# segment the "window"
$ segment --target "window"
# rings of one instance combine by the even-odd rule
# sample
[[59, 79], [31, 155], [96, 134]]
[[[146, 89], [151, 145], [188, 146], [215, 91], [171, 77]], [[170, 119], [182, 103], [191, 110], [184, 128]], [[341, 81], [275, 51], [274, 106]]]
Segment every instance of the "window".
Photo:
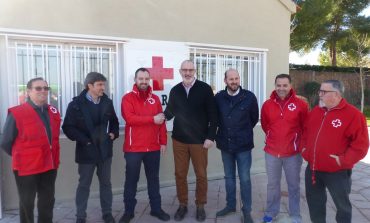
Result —
[[94, 71], [104, 74], [107, 78], [106, 93], [110, 98], [113, 98], [116, 68], [116, 43], [109, 44], [96, 42], [92, 43], [88, 42], [68, 42], [64, 40], [49, 40], [9, 39], [7, 47], [9, 57], [8, 61], [9, 70], [13, 78], [8, 80], [10, 86], [14, 88], [8, 89], [17, 95], [8, 102], [13, 105], [24, 103], [26, 96], [26, 85], [29, 80], [36, 77], [43, 77], [48, 83], [51, 88], [49, 95], [48, 103], [58, 108], [63, 119], [68, 104], [74, 96], [78, 95], [84, 88], [84, 79], [87, 73]]
[[190, 47], [190, 59], [193, 60], [197, 68], [197, 78], [209, 84], [215, 93], [225, 88], [224, 79], [224, 73], [227, 69], [232, 68], [237, 69], [240, 75], [242, 89], [243, 88], [251, 91], [256, 95], [260, 108], [265, 99], [266, 78], [266, 54], [265, 50], [250, 50], [228, 49], [220, 49], [208, 47]]

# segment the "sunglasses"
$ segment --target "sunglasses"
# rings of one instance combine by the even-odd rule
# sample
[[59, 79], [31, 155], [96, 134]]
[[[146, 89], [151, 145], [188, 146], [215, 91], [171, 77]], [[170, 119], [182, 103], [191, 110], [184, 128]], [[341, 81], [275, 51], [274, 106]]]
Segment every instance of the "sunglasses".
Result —
[[49, 91], [50, 89], [50, 87], [46, 86], [45, 87], [37, 86], [38, 87], [33, 87], [33, 89], [37, 90], [35, 91], [40, 91], [44, 90], [45, 91]]

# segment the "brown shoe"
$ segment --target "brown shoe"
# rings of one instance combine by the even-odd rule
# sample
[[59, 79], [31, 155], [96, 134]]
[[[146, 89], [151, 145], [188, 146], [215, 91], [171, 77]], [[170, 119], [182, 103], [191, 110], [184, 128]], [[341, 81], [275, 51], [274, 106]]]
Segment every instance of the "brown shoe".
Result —
[[206, 215], [205, 211], [203, 207], [197, 207], [196, 212], [196, 220], [200, 222], [201, 222], [205, 221], [206, 217]]
[[175, 221], [179, 221], [183, 220], [183, 219], [185, 216], [188, 210], [187, 207], [188, 206], [180, 205], [175, 214], [174, 219]]

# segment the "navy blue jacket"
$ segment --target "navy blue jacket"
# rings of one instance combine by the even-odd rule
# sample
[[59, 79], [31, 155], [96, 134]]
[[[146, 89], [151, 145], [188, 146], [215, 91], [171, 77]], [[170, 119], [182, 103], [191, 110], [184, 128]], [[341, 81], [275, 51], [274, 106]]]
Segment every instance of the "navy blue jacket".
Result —
[[219, 114], [218, 128], [216, 138], [217, 147], [222, 150], [233, 153], [251, 150], [254, 146], [253, 133], [253, 127], [257, 124], [259, 116], [259, 110], [256, 97], [253, 93], [240, 87], [240, 90], [238, 94], [234, 96], [230, 96], [227, 92], [227, 90], [223, 90], [217, 93], [215, 97]]
[[86, 97], [87, 90], [83, 90], [79, 96], [73, 98], [73, 101], [69, 103], [62, 127], [63, 131], [68, 138], [73, 141], [76, 141], [76, 153], [75, 162], [83, 164], [92, 164], [101, 162], [113, 156], [112, 155], [113, 140], [111, 140], [108, 134], [112, 132], [117, 139], [119, 135], [119, 126], [118, 119], [115, 112], [112, 101], [104, 94], [100, 99], [99, 125], [94, 125], [89, 108], [88, 103], [92, 103]]

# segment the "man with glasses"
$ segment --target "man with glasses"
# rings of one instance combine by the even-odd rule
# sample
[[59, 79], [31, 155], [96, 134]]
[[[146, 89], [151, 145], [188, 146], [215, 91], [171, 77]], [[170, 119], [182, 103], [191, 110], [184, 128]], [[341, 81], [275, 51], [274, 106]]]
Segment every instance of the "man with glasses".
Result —
[[275, 89], [271, 94], [270, 98], [263, 104], [261, 112], [261, 122], [262, 128], [266, 135], [265, 140], [265, 155], [266, 171], [268, 179], [267, 190], [267, 199], [264, 219], [263, 222], [267, 223], [272, 222], [274, 218], [280, 213], [281, 189], [281, 183], [282, 169], [284, 169], [285, 176], [288, 188], [289, 206], [289, 215], [294, 223], [301, 223], [300, 206], [300, 173], [302, 162], [302, 158], [299, 149], [304, 122], [306, 118], [308, 110], [308, 105], [296, 96], [295, 92], [291, 86], [291, 77], [287, 74], [278, 74], [275, 79]]
[[52, 223], [55, 198], [55, 183], [59, 161], [59, 155], [60, 151], [59, 138], [61, 118], [59, 113], [55, 107], [47, 104], [49, 90], [48, 83], [42, 78], [38, 77], [30, 80], [27, 84], [27, 93], [28, 97], [25, 103], [15, 107], [9, 108], [7, 117], [3, 132], [3, 137], [0, 146], [7, 153], [12, 156], [12, 164], [19, 197], [19, 214], [21, 223], [34, 223], [34, 206], [35, 198], [37, 195], [38, 222], [47, 223]]
[[85, 89], [69, 103], [63, 124], [63, 131], [69, 139], [76, 142], [76, 155], [75, 160], [78, 164], [79, 182], [76, 193], [76, 205], [77, 211], [76, 216], [77, 218], [76, 223], [86, 223], [86, 214], [87, 204], [90, 191], [90, 187], [95, 169], [97, 169], [97, 175], [99, 180], [100, 198], [102, 213], [102, 217], [105, 223], [114, 223], [115, 221], [112, 215], [112, 197], [111, 170], [113, 141], [119, 136], [119, 123], [113, 105], [112, 100], [104, 93], [105, 89], [106, 78], [102, 74], [95, 72], [89, 72], [84, 80]]
[[207, 178], [208, 149], [212, 147], [215, 138], [217, 125], [217, 110], [212, 89], [209, 85], [195, 78], [196, 69], [193, 62], [189, 60], [184, 60], [181, 65], [180, 72], [183, 81], [172, 88], [170, 92], [169, 101], [164, 113], [167, 120], [174, 118], [173, 132], [172, 135], [177, 195], [179, 202], [179, 207], [176, 212], [174, 218], [177, 221], [181, 221], [187, 212], [188, 194], [188, 189], [187, 178], [189, 166], [189, 162], [191, 159], [196, 177], [196, 201], [196, 219], [199, 221], [204, 221], [206, 217], [204, 206], [207, 201], [207, 187], [208, 183]]
[[337, 80], [327, 80], [322, 83], [319, 92], [319, 105], [314, 108], [310, 113], [305, 126], [302, 144], [302, 156], [308, 163], [305, 174], [306, 195], [311, 221], [314, 223], [326, 223], [326, 213], [327, 189], [331, 195], [337, 210], [336, 217], [336, 221], [342, 223], [350, 223], [352, 216], [352, 207], [349, 199], [349, 195], [351, 191], [351, 175], [353, 166], [367, 154], [369, 143], [368, 131], [364, 115], [355, 107], [351, 105], [343, 98], [344, 88], [343, 83]]

